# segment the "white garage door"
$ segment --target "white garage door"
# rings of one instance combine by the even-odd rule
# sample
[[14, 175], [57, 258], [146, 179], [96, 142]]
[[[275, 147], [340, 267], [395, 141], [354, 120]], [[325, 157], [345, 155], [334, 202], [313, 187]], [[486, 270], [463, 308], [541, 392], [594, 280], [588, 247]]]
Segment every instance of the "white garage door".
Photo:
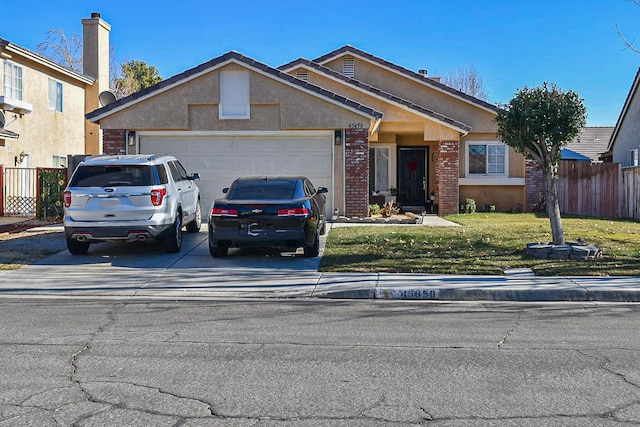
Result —
[[308, 177], [315, 187], [328, 187], [326, 214], [328, 217], [333, 210], [332, 151], [332, 132], [319, 132], [269, 135], [197, 136], [192, 134], [178, 135], [145, 134], [141, 132], [139, 136], [139, 152], [147, 154], [167, 153], [176, 156], [189, 172], [198, 172], [202, 179], [197, 183], [201, 191], [203, 214], [207, 213], [214, 199], [223, 196], [222, 189], [229, 186], [234, 179], [240, 176], [265, 175], [300, 175]]

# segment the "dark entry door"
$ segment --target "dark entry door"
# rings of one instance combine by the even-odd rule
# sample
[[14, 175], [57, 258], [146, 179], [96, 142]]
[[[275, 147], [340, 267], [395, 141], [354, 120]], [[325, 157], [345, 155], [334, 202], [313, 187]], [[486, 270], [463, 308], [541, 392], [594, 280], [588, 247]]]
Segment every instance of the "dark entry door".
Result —
[[427, 163], [428, 147], [418, 147], [404, 148], [399, 148], [398, 178], [399, 176], [398, 191], [398, 201], [401, 205], [406, 206], [424, 207], [426, 202], [426, 192], [428, 187], [427, 176]]

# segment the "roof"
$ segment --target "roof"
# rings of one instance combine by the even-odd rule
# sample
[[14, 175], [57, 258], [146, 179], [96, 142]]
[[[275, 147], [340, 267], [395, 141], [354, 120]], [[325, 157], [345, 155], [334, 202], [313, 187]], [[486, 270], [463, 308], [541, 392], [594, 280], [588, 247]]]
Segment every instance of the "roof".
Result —
[[569, 142], [566, 147], [572, 151], [588, 157], [589, 158], [594, 161], [598, 161], [601, 155], [607, 151], [610, 140], [615, 127], [584, 127], [572, 142]]
[[41, 55], [28, 49], [16, 45], [5, 39], [0, 38], [0, 51], [7, 51], [7, 52], [20, 55], [51, 69], [57, 72], [67, 75], [67, 76], [81, 81], [87, 84], [92, 84], [96, 81], [93, 77], [82, 74], [56, 63]]
[[589, 163], [592, 159], [590, 157], [586, 156], [567, 148], [562, 148], [561, 153], [561, 158], [562, 160], [583, 161], [589, 161]]
[[86, 115], [93, 123], [102, 118], [127, 106], [148, 98], [222, 66], [230, 62], [236, 62], [303, 90], [371, 117], [379, 119], [383, 117], [383, 113], [333, 92], [309, 83], [234, 51], [230, 52], [160, 82], [154, 85], [109, 104]]
[[331, 76], [346, 83], [384, 99], [401, 105], [441, 122], [446, 125], [454, 127], [459, 130], [465, 132], [470, 132], [472, 128], [466, 124], [401, 98], [353, 78], [350, 78], [334, 70], [303, 58], [297, 60], [279, 68], [284, 69], [288, 68], [292, 64], [305, 66]]
[[608, 146], [608, 150], [612, 150], [618, 133], [621, 125], [625, 118], [629, 107], [637, 90], [640, 85], [640, 67], [637, 72], [632, 85], [626, 99], [616, 124]]
[[[418, 81], [439, 91], [447, 93], [462, 100], [493, 112], [497, 112], [499, 107], [441, 83], [433, 79], [373, 55], [349, 45], [344, 46], [311, 61], [321, 65], [335, 58], [347, 55], [351, 55], [356, 56], [373, 63], [377, 64]], [[297, 60], [279, 67], [279, 69], [288, 69], [295, 65]]]

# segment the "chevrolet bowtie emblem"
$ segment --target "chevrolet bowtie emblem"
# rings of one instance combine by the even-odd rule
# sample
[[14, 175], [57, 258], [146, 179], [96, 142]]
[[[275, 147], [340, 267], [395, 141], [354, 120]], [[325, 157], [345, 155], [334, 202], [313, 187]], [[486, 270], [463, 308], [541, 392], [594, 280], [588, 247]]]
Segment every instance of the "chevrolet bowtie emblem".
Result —
[[251, 212], [255, 214], [263, 213], [262, 212], [262, 210], [260, 209], [253, 209]]

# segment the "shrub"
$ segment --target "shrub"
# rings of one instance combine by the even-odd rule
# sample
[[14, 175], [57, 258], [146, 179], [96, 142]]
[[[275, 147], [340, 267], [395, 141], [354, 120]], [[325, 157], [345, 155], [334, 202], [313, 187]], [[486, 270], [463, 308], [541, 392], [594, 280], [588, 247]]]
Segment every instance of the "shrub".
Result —
[[368, 205], [368, 216], [371, 216], [379, 214], [381, 210], [380, 206], [378, 204]]
[[380, 209], [380, 213], [383, 217], [387, 218], [400, 213], [400, 209], [396, 206], [394, 201], [393, 200], [384, 204], [381, 210]]
[[464, 212], [467, 213], [475, 213], [476, 211], [476, 203], [474, 199], [470, 198], [466, 198], [465, 201], [464, 208], [465, 206]]

